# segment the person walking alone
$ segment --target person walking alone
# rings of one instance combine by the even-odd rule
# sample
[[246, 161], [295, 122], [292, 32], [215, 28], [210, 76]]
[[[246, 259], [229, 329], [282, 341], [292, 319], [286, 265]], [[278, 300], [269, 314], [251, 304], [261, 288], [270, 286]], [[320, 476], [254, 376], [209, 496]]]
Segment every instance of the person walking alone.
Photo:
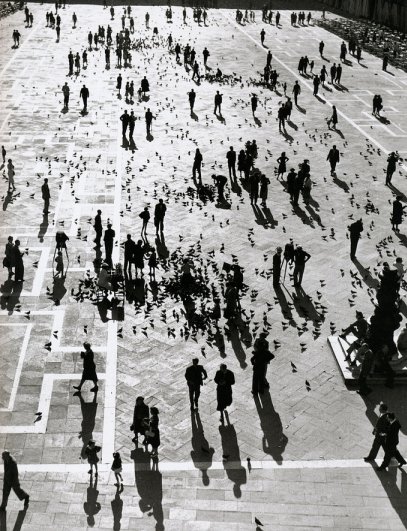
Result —
[[387, 430], [389, 426], [388, 413], [388, 406], [384, 403], [380, 403], [379, 410], [380, 415], [376, 423], [375, 427], [373, 431], [374, 437], [373, 443], [370, 451], [368, 455], [364, 459], [365, 462], [369, 462], [375, 460], [379, 450], [381, 446], [384, 449], [386, 438]]
[[42, 197], [44, 201], [43, 214], [46, 215], [49, 213], [50, 192], [48, 184], [48, 178], [45, 178], [42, 187], [41, 186]]
[[199, 359], [195, 357], [192, 361], [192, 365], [187, 368], [185, 374], [185, 378], [187, 382], [189, 390], [190, 407], [191, 411], [198, 410], [198, 402], [200, 394], [200, 389], [203, 384], [203, 380], [207, 379], [207, 374], [205, 370], [202, 365], [199, 365]]
[[72, 387], [77, 390], [80, 394], [84, 382], [88, 380], [93, 381], [94, 387], [90, 390], [96, 393], [98, 390], [98, 378], [96, 372], [96, 366], [94, 360], [94, 354], [91, 348], [91, 344], [88, 342], [83, 343], [85, 351], [80, 353], [83, 360], [83, 370], [80, 385]]
[[0, 511], [5, 511], [7, 506], [8, 500], [11, 490], [13, 490], [21, 502], [24, 499], [24, 510], [28, 509], [29, 501], [29, 496], [20, 486], [17, 463], [8, 450], [4, 450], [2, 453], [2, 457], [4, 464], [3, 489], [3, 496]]
[[223, 424], [224, 420], [224, 415], [225, 409], [231, 405], [233, 401], [232, 391], [232, 387], [235, 383], [234, 373], [228, 369], [226, 364], [221, 364], [219, 369], [216, 373], [214, 380], [217, 385], [217, 410], [220, 411], [220, 420]]

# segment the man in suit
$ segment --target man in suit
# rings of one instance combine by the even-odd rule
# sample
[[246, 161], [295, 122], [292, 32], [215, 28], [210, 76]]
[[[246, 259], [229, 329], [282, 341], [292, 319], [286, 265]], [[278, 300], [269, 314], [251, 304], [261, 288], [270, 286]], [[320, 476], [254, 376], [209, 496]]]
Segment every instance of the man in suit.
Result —
[[301, 285], [306, 262], [311, 258], [310, 254], [303, 250], [301, 246], [297, 246], [296, 250], [294, 252], [294, 270], [293, 274], [294, 278], [294, 285]]
[[49, 179], [45, 178], [42, 187], [41, 186], [42, 196], [44, 203], [43, 214], [47, 215], [49, 212], [50, 192], [48, 184], [48, 180]]
[[14, 490], [15, 493], [20, 500], [24, 500], [24, 509], [27, 510], [29, 503], [29, 496], [20, 486], [18, 474], [18, 468], [17, 464], [15, 460], [11, 455], [9, 451], [5, 450], [2, 454], [2, 458], [4, 462], [3, 491], [3, 495], [2, 502], [0, 507], [0, 511], [5, 511], [11, 490]]
[[207, 374], [205, 370], [202, 365], [199, 365], [199, 359], [194, 357], [192, 365], [187, 368], [185, 374], [185, 378], [187, 382], [189, 389], [190, 407], [191, 411], [198, 410], [198, 402], [200, 394], [200, 388], [203, 384], [203, 380], [207, 378]]
[[132, 239], [130, 234], [127, 234], [127, 238], [125, 242], [124, 243], [124, 270], [125, 276], [128, 272], [129, 276], [131, 276], [131, 265], [133, 261], [133, 258], [135, 243]]
[[82, 97], [83, 102], [84, 106], [83, 111], [86, 112], [87, 110], [87, 102], [89, 95], [89, 91], [88, 89], [84, 84], [80, 92], [80, 97]]
[[339, 153], [338, 148], [337, 150], [336, 145], [333, 145], [328, 154], [327, 159], [330, 162], [331, 172], [330, 171], [331, 177], [335, 172], [336, 166], [339, 161], [340, 156]]
[[352, 260], [355, 259], [358, 242], [360, 238], [360, 236], [363, 230], [363, 224], [362, 219], [360, 219], [348, 226], [349, 234], [350, 232], [350, 244], [351, 242], [350, 251], [350, 257]]
[[112, 228], [112, 224], [108, 224], [104, 235], [105, 255], [105, 259], [106, 263], [110, 266], [112, 266], [112, 255], [115, 232]]
[[94, 227], [96, 234], [96, 239], [95, 237], [94, 241], [96, 244], [96, 246], [100, 247], [100, 242], [103, 230], [102, 225], [101, 215], [102, 211], [101, 210], [97, 210], [97, 215], [95, 216], [94, 223]]
[[236, 153], [233, 148], [234, 147], [230, 146], [230, 150], [227, 153], [226, 157], [228, 162], [229, 176], [231, 178], [232, 178], [232, 174], [234, 179], [236, 179]]
[[385, 443], [387, 430], [389, 426], [388, 413], [388, 405], [382, 402], [379, 407], [379, 413], [380, 415], [376, 423], [376, 425], [373, 431], [374, 437], [373, 443], [370, 451], [368, 455], [364, 459], [365, 462], [373, 461], [377, 456], [380, 447], [385, 448]]
[[154, 214], [154, 222], [156, 229], [156, 233], [158, 236], [159, 230], [162, 234], [164, 227], [164, 220], [166, 213], [166, 206], [163, 201], [163, 199], [159, 199], [159, 202], [156, 204]]
[[406, 464], [407, 462], [402, 456], [398, 450], [397, 446], [399, 442], [399, 433], [401, 426], [399, 420], [396, 418], [394, 413], [388, 413], [388, 418], [389, 424], [387, 428], [385, 444], [384, 445], [385, 455], [382, 464], [376, 469], [381, 471], [386, 469], [389, 465], [392, 457], [395, 457], [399, 463], [399, 468]]

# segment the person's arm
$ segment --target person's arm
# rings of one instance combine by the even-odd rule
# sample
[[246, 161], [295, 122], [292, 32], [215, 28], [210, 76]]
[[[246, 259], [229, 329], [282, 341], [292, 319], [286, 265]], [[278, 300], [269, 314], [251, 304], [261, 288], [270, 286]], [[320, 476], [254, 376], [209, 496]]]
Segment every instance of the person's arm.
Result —
[[311, 257], [311, 255], [310, 254], [305, 252], [305, 262], [307, 262]]
[[206, 370], [202, 367], [202, 369], [203, 379], [207, 379], [207, 374]]

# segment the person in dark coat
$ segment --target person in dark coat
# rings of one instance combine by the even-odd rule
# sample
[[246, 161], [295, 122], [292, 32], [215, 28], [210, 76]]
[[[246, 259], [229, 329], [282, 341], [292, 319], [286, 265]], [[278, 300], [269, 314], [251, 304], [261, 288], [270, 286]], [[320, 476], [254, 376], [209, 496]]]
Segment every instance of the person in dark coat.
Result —
[[382, 464], [376, 470], [385, 470], [389, 465], [392, 457], [395, 457], [399, 463], [399, 468], [406, 464], [407, 462], [400, 453], [397, 448], [397, 446], [399, 443], [399, 434], [401, 427], [401, 425], [399, 421], [396, 417], [394, 413], [388, 413], [388, 417], [389, 424], [386, 431], [386, 438], [384, 446], [385, 454]]
[[385, 184], [388, 185], [392, 182], [391, 181], [393, 175], [396, 170], [396, 165], [399, 159], [398, 153], [396, 152], [391, 152], [387, 160], [386, 179]]
[[259, 183], [260, 177], [258, 173], [257, 172], [253, 172], [249, 179], [250, 193], [250, 200], [251, 204], [257, 204], [258, 197], [259, 193]]
[[372, 446], [370, 451], [368, 455], [364, 457], [364, 461], [367, 462], [375, 460], [379, 450], [381, 446], [384, 449], [387, 430], [389, 425], [388, 414], [388, 406], [384, 403], [380, 403], [379, 410], [380, 415], [376, 423], [375, 427], [373, 431], [374, 438]]
[[42, 187], [41, 186], [42, 197], [44, 201], [44, 205], [43, 212], [45, 215], [49, 213], [49, 210], [50, 192], [48, 184], [48, 180], [49, 179], [45, 178]]
[[132, 424], [130, 428], [134, 433], [134, 438], [131, 440], [138, 446], [138, 434], [145, 435], [146, 428], [148, 427], [148, 423], [150, 414], [149, 408], [144, 402], [144, 397], [136, 397], [136, 403], [134, 409], [133, 416], [133, 420]]
[[156, 230], [157, 236], [159, 231], [162, 233], [164, 229], [164, 219], [166, 214], [166, 210], [167, 208], [164, 202], [163, 203], [163, 199], [159, 199], [159, 202], [156, 204], [154, 212], [154, 224], [156, 228]]
[[199, 365], [199, 359], [195, 357], [192, 361], [192, 365], [187, 368], [185, 374], [185, 378], [187, 382], [189, 390], [190, 407], [191, 411], [198, 410], [198, 402], [200, 394], [201, 387], [203, 384], [203, 380], [207, 379], [207, 374], [205, 370], [202, 365]]
[[330, 117], [327, 121], [328, 128], [331, 129], [331, 122], [332, 124], [332, 129], [336, 130], [336, 126], [338, 122], [338, 118], [336, 106], [334, 104], [332, 107], [332, 112], [331, 119]]
[[395, 200], [393, 202], [393, 207], [391, 220], [392, 224], [392, 229], [396, 232], [400, 232], [398, 225], [402, 223], [403, 219], [404, 209], [407, 207], [401, 203], [402, 196], [397, 196]]
[[95, 475], [97, 478], [98, 474], [98, 467], [97, 463], [99, 462], [99, 458], [96, 454], [101, 451], [101, 447], [96, 445], [95, 441], [92, 438], [88, 443], [85, 449], [85, 454], [87, 458], [89, 464], [91, 468], [88, 472], [89, 474], [93, 474], [93, 467], [95, 467]]
[[126, 109], [122, 115], [120, 116], [120, 120], [122, 123], [122, 136], [124, 137], [126, 136], [126, 132], [130, 121], [127, 109]]
[[328, 160], [330, 164], [331, 170], [330, 175], [331, 173], [331, 177], [335, 172], [336, 166], [339, 162], [340, 156], [339, 151], [336, 147], [336, 145], [333, 145], [329, 152], [326, 160]]
[[212, 179], [213, 179], [218, 192], [218, 203], [222, 203], [225, 199], [224, 194], [224, 189], [227, 182], [227, 178], [225, 176], [221, 175], [212, 175]]
[[138, 276], [138, 269], [140, 269], [140, 273], [142, 277], [143, 275], [144, 263], [144, 255], [145, 253], [142, 240], [138, 240], [138, 241], [134, 248], [134, 254], [133, 252], [136, 277]]
[[112, 265], [112, 255], [115, 232], [112, 228], [112, 224], [108, 224], [104, 234], [105, 255], [105, 259], [106, 263], [110, 266]]
[[266, 176], [265, 174], [261, 174], [260, 179], [260, 194], [261, 204], [264, 208], [266, 206], [266, 202], [268, 197], [268, 185], [270, 184], [270, 180]]
[[196, 98], [196, 93], [193, 88], [191, 91], [187, 93], [189, 101], [191, 115], [193, 112], [194, 106]]
[[3, 493], [2, 502], [0, 507], [0, 511], [5, 511], [10, 493], [12, 489], [21, 501], [24, 500], [24, 509], [27, 509], [29, 504], [29, 495], [21, 488], [19, 480], [17, 463], [8, 450], [2, 451], [2, 457], [4, 464], [3, 489]]
[[281, 247], [277, 247], [276, 252], [273, 256], [273, 286], [278, 286], [280, 283], [281, 268], [282, 262], [281, 256], [282, 254], [282, 249]]
[[127, 234], [127, 238], [125, 242], [124, 243], [124, 274], [128, 274], [127, 273], [131, 276], [131, 265], [133, 262], [133, 255], [134, 251], [135, 243], [132, 239], [130, 234]]
[[98, 384], [97, 386], [98, 378], [96, 372], [96, 366], [94, 360], [94, 354], [88, 341], [83, 344], [85, 351], [80, 353], [83, 360], [83, 369], [81, 381], [79, 386], [72, 386], [80, 392], [84, 382], [88, 380], [93, 381], [94, 387], [90, 390], [93, 392], [98, 392]]
[[289, 158], [287, 157], [285, 152], [282, 152], [280, 157], [277, 159], [278, 165], [279, 163], [277, 174], [277, 180], [280, 176], [283, 177], [285, 172], [287, 171], [286, 168], [286, 163], [288, 162]]
[[238, 170], [241, 178], [243, 172], [245, 171], [246, 161], [246, 155], [244, 149], [240, 150], [238, 157]]
[[296, 173], [294, 169], [295, 168], [291, 168], [289, 173], [288, 173], [286, 182], [287, 188], [287, 192], [289, 193], [291, 202], [292, 201], [294, 201], [295, 189], [295, 183], [297, 174]]
[[251, 360], [253, 366], [252, 389], [252, 394], [255, 395], [259, 394], [263, 394], [266, 386], [266, 380], [265, 376], [267, 371], [267, 366], [274, 357], [274, 355], [268, 351], [270, 350], [263, 348], [254, 351]]
[[298, 245], [294, 252], [294, 270], [293, 274], [294, 280], [294, 284], [299, 286], [302, 284], [302, 280], [306, 262], [311, 258], [311, 255], [302, 249], [302, 247]]
[[13, 256], [15, 271], [15, 276], [14, 280], [17, 282], [21, 282], [24, 281], [24, 267], [23, 258], [22, 258], [24, 254], [20, 250], [20, 241], [15, 239], [15, 243], [13, 249]]
[[85, 113], [87, 110], [87, 101], [89, 97], [89, 91], [88, 89], [84, 84], [80, 91], [80, 97], [82, 97], [84, 107], [83, 110]]
[[12, 236], [9, 236], [5, 248], [5, 256], [3, 260], [3, 267], [6, 267], [8, 270], [8, 278], [10, 279], [14, 273], [13, 274], [13, 269], [15, 265], [14, 245]]
[[361, 234], [363, 230], [363, 224], [362, 219], [360, 219], [348, 226], [348, 228], [350, 235], [350, 257], [353, 261], [354, 257], [355, 259], [358, 242], [360, 238]]
[[222, 423], [224, 419], [224, 411], [227, 407], [231, 405], [233, 401], [232, 392], [232, 387], [235, 383], [235, 379], [234, 375], [232, 371], [228, 370], [226, 364], [221, 364], [219, 369], [216, 373], [214, 380], [217, 385], [217, 410], [221, 412], [220, 419]]
[[227, 152], [226, 156], [228, 164], [229, 176], [231, 179], [232, 177], [236, 179], [236, 152], [234, 151], [233, 146], [230, 146], [230, 150]]
[[199, 183], [202, 184], [201, 169], [203, 158], [201, 153], [199, 149], [197, 147], [196, 151], [193, 164], [193, 179], [196, 180], [196, 176], [197, 172], [198, 174]]
[[94, 243], [96, 243], [96, 247], [100, 247], [100, 242], [103, 231], [101, 216], [102, 212], [101, 210], [97, 210], [97, 215], [95, 216], [94, 223], [94, 229], [96, 233], [96, 238], [94, 239]]
[[141, 82], [141, 89], [142, 91], [144, 97], [148, 91], [149, 93], [150, 88], [149, 87], [149, 83], [145, 75]]

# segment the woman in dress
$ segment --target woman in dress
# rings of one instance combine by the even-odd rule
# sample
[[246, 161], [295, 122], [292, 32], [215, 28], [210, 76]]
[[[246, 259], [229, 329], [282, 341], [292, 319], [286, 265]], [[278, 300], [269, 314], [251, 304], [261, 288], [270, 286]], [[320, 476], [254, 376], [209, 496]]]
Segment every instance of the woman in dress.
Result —
[[8, 240], [8, 241], [5, 247], [5, 256], [3, 260], [3, 267], [6, 267], [8, 270], [8, 276], [9, 280], [11, 278], [13, 274], [12, 270], [15, 264], [14, 257], [14, 250], [13, 237], [9, 235]]
[[245, 152], [244, 150], [240, 150], [238, 157], [238, 169], [240, 177], [242, 177], [242, 172], [246, 171], [245, 170], [245, 161], [246, 157]]
[[284, 174], [286, 171], [286, 164], [289, 159], [290, 158], [286, 157], [286, 153], [284, 152], [282, 152], [280, 157], [276, 160], [279, 164], [277, 176], [277, 180], [280, 176], [283, 178]]
[[392, 229], [396, 232], [400, 232], [399, 228], [399, 224], [401, 224], [403, 220], [404, 209], [407, 207], [401, 203], [402, 196], [397, 196], [395, 201], [393, 201], [393, 208], [391, 221], [392, 223]]
[[144, 261], [144, 255], [143, 242], [142, 240], [138, 240], [138, 241], [134, 248], [133, 255], [136, 277], [138, 276], [138, 269], [140, 269], [140, 273], [142, 277], [143, 275]]
[[97, 453], [100, 452], [101, 448], [100, 446], [96, 446], [95, 442], [93, 439], [89, 440], [88, 444], [85, 449], [85, 454], [87, 458], [90, 465], [90, 469], [87, 474], [92, 474], [93, 472], [93, 467], [95, 467], [95, 475], [97, 478], [98, 474], [98, 467], [97, 463], [99, 462], [99, 457], [98, 459]]
[[84, 382], [88, 380], [93, 381], [94, 387], [90, 390], [96, 393], [98, 390], [98, 384], [97, 386], [98, 378], [96, 372], [96, 366], [94, 360], [94, 354], [92, 350], [89, 342], [85, 342], [83, 345], [85, 349], [85, 352], [81, 352], [81, 357], [83, 360], [83, 371], [81, 381], [79, 386], [72, 386], [80, 392]]
[[265, 174], [262, 174], [260, 178], [260, 194], [261, 204], [262, 206], [266, 206], [266, 201], [268, 197], [268, 185], [270, 184], [270, 180], [267, 178]]

